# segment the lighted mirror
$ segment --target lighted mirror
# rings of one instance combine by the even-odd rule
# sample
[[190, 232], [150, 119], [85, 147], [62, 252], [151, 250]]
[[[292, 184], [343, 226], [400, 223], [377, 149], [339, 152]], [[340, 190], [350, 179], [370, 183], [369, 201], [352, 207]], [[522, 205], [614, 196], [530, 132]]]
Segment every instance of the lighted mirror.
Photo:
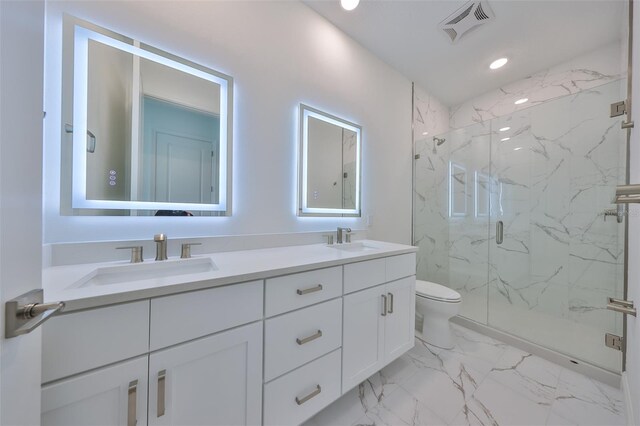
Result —
[[312, 216], [360, 216], [361, 172], [361, 126], [302, 104], [300, 110], [300, 150], [299, 215]]
[[65, 23], [65, 73], [69, 75], [65, 89], [63, 126], [66, 137], [72, 140], [72, 149], [67, 154], [71, 159], [70, 194], [69, 199], [74, 214], [82, 214], [85, 208], [92, 214], [177, 215], [230, 215], [231, 169], [232, 78], [223, 74], [126, 37], [67, 16]]

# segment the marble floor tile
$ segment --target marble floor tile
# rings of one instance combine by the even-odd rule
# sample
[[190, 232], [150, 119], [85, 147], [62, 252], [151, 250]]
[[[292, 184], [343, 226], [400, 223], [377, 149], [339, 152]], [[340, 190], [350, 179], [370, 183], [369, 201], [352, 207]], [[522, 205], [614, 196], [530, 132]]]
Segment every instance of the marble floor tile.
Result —
[[551, 408], [554, 420], [564, 419], [559, 423], [589, 425], [622, 425], [626, 422], [622, 391], [572, 371], [563, 368], [561, 373], [555, 398]]
[[385, 407], [396, 415], [404, 422], [409, 425], [414, 426], [443, 425], [447, 423], [424, 404], [401, 387], [392, 393], [383, 403]]
[[488, 378], [504, 385], [519, 393], [523, 396], [539, 404], [550, 406], [554, 400], [562, 367], [531, 354], [514, 348], [509, 348], [490, 371]]
[[525, 397], [520, 392], [515, 392], [510, 388], [487, 377], [483, 382], [451, 424], [456, 425], [544, 425], [551, 409], [548, 405], [540, 404]]
[[[457, 355], [450, 352], [444, 351], [436, 355], [437, 362], [435, 366], [430, 365], [422, 368], [400, 386], [432, 410], [446, 422], [451, 422], [479, 385], [484, 375], [470, 367], [466, 366], [463, 361], [459, 359]], [[428, 359], [424, 364], [433, 361]]]
[[417, 339], [415, 347], [355, 388], [304, 424], [306, 426], [362, 426], [486, 425], [625, 425], [623, 397], [621, 391], [483, 335], [453, 324], [456, 341], [454, 349], [446, 350], [429, 345]]

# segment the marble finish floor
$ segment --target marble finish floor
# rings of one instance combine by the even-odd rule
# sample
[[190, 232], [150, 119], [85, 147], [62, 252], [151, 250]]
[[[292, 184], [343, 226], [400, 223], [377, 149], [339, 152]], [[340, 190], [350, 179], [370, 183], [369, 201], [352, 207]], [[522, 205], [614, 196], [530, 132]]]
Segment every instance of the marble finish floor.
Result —
[[399, 425], [625, 425], [625, 419], [622, 391], [609, 386], [488, 337], [453, 324], [457, 342], [452, 350], [439, 349], [418, 341], [413, 349], [355, 388], [304, 424], [306, 426]]

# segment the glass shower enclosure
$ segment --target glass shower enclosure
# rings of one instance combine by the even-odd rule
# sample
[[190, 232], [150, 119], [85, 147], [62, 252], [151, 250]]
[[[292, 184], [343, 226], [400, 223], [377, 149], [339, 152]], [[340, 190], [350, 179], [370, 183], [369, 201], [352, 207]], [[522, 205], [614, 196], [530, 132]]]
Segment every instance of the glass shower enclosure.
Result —
[[622, 334], [622, 316], [606, 309], [606, 297], [622, 297], [624, 278], [624, 215], [613, 202], [616, 185], [625, 184], [626, 150], [626, 132], [620, 130], [621, 117], [609, 118], [609, 105], [623, 98], [626, 80], [622, 78], [590, 89], [544, 101], [512, 113], [433, 135], [421, 135], [415, 142], [414, 197], [414, 244], [419, 247], [417, 278], [445, 285], [462, 293], [461, 316], [566, 355], [570, 358], [616, 372], [621, 371], [621, 353], [604, 346], [604, 333]]

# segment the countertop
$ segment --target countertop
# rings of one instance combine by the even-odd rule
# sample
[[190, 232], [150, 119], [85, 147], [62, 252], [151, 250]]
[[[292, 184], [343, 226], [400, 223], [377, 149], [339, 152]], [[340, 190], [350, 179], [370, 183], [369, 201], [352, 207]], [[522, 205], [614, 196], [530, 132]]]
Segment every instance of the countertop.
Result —
[[[216, 270], [146, 279], [140, 279], [123, 283], [82, 286], [82, 282], [99, 268], [133, 265], [122, 261], [50, 267], [43, 270], [43, 286], [45, 303], [63, 300], [66, 304], [64, 312], [68, 312], [184, 292], [296, 273], [316, 269], [390, 256], [417, 252], [417, 247], [370, 240], [359, 240], [352, 244], [366, 244], [370, 249], [363, 251], [346, 251], [322, 244], [305, 245], [193, 255], [193, 259], [203, 259], [210, 258], [216, 266]], [[152, 259], [145, 259], [144, 264], [157, 263]], [[175, 262], [179, 259], [170, 258], [167, 262]]]

